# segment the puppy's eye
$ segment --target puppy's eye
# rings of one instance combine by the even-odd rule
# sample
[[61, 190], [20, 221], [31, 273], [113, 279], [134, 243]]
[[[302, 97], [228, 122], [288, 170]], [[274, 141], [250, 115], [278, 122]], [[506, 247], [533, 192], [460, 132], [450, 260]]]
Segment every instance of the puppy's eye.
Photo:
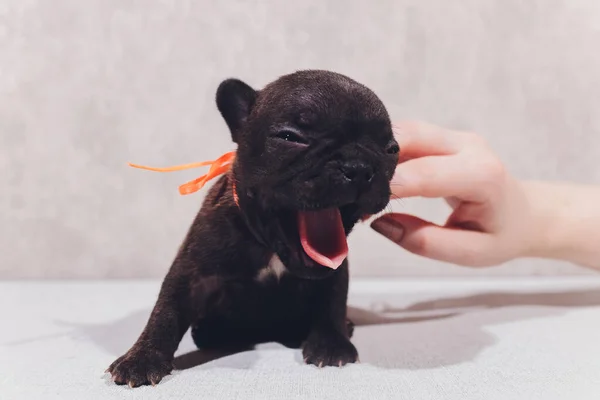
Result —
[[386, 150], [388, 154], [394, 155], [399, 153], [400, 149], [398, 144], [394, 142], [394, 143], [389, 144]]
[[290, 142], [295, 143], [304, 144], [308, 144], [308, 141], [301, 135], [291, 130], [280, 130], [275, 136], [276, 138]]

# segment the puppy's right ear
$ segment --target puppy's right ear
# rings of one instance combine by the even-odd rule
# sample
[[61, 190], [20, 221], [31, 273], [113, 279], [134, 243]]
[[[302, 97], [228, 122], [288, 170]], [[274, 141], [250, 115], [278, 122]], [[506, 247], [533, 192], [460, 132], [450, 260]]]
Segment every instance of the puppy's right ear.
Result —
[[227, 79], [220, 84], [217, 90], [216, 98], [217, 106], [226, 123], [230, 129], [233, 141], [237, 143], [238, 132], [248, 117], [257, 97], [257, 92], [250, 86], [238, 79]]

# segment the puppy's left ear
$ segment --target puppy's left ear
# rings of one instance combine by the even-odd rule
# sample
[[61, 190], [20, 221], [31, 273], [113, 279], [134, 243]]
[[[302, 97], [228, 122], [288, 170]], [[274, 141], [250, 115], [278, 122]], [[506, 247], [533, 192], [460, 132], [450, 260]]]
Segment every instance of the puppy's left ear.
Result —
[[230, 129], [233, 141], [237, 144], [238, 133], [240, 129], [246, 121], [255, 102], [257, 95], [257, 91], [242, 81], [237, 79], [227, 79], [220, 84], [217, 90], [216, 98], [217, 106], [226, 123]]

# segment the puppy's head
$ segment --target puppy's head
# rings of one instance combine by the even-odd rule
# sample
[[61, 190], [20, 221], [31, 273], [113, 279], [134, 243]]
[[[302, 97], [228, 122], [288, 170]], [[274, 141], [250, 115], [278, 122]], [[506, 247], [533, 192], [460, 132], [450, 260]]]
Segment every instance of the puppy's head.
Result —
[[371, 90], [347, 77], [329, 71], [300, 71], [280, 78], [258, 91], [236, 78], [223, 81], [217, 90], [217, 105], [229, 128], [238, 148], [233, 170], [240, 207], [257, 232], [279, 257], [291, 272], [301, 277], [317, 279], [328, 276], [347, 256], [346, 238], [354, 225], [362, 216], [380, 212], [388, 204], [390, 196], [390, 182], [397, 164], [399, 149], [393, 135], [390, 119], [384, 105]]

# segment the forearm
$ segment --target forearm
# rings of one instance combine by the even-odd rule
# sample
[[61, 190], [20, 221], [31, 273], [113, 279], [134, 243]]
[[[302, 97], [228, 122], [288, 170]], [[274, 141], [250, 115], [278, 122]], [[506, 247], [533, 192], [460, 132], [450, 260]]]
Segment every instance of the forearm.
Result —
[[527, 256], [557, 259], [572, 262], [583, 266], [600, 269], [600, 186], [570, 184], [566, 183], [522, 182], [529, 201], [533, 222], [536, 232], [529, 248]]

